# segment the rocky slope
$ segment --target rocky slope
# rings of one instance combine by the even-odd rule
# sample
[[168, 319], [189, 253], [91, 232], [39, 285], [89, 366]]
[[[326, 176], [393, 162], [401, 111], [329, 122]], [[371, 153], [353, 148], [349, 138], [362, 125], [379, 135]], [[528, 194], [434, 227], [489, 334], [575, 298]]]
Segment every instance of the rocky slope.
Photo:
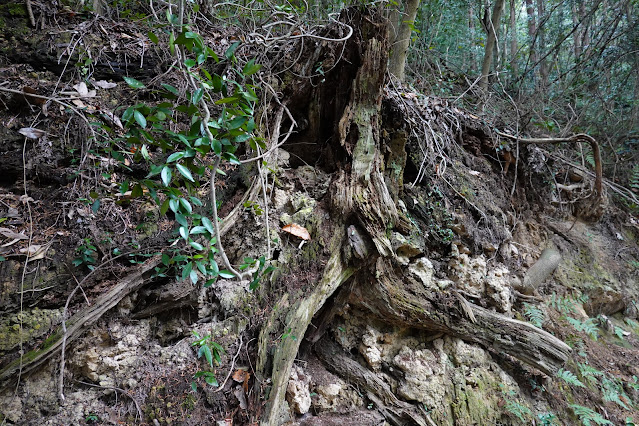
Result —
[[[1, 46], [7, 59], [2, 68], [0, 215], [0, 310], [0, 411], [5, 424], [364, 424], [633, 424], [639, 402], [639, 350], [637, 312], [639, 262], [639, 220], [615, 205], [611, 183], [603, 181], [609, 197], [603, 215], [588, 223], [574, 208], [596, 185], [590, 170], [564, 159], [565, 150], [543, 145], [510, 146], [518, 161], [508, 161], [498, 136], [476, 116], [441, 99], [414, 93], [383, 76], [388, 43], [383, 20], [373, 12], [347, 11], [321, 34], [336, 40], [348, 33], [344, 24], [356, 30], [345, 43], [307, 43], [298, 57], [282, 48], [282, 58], [298, 58], [292, 70], [276, 75], [277, 63], [262, 77], [280, 96], [265, 98], [258, 133], [266, 139], [297, 124], [295, 132], [267, 158], [268, 176], [264, 182], [254, 166], [226, 166], [227, 177], [220, 183], [223, 244], [232, 263], [265, 255], [276, 269], [253, 290], [248, 280], [219, 279], [209, 287], [176, 278], [176, 271], [158, 269], [175, 233], [172, 218], [161, 214], [148, 195], [122, 192], [121, 181], [143, 179], [150, 167], [136, 150], [126, 153], [126, 167], [106, 155], [103, 143], [125, 104], [160, 101], [152, 91], [183, 77], [171, 69], [172, 57], [133, 23], [76, 16], [56, 34], [28, 30], [18, 7], [3, 14], [6, 34]], [[210, 336], [221, 348], [219, 365], [208, 368], [195, 336]], [[223, 30], [206, 28], [206, 41], [221, 55], [232, 43]], [[78, 25], [85, 30], [80, 39], [88, 52], [109, 45], [110, 49], [87, 65], [86, 56], [67, 48], [79, 40]], [[544, 248], [558, 254], [533, 286], [528, 284]], [[138, 77], [150, 90], [134, 92], [121, 80], [124, 75]], [[282, 229], [293, 223], [311, 235], [306, 243]], [[292, 117], [277, 120], [277, 99], [285, 102]], [[218, 387], [194, 376], [205, 370], [214, 373]], [[25, 128], [40, 129], [46, 133], [24, 138]], [[27, 45], [44, 58], [20, 52]], [[260, 56], [246, 47], [245, 57]], [[313, 73], [317, 62], [327, 71]]]

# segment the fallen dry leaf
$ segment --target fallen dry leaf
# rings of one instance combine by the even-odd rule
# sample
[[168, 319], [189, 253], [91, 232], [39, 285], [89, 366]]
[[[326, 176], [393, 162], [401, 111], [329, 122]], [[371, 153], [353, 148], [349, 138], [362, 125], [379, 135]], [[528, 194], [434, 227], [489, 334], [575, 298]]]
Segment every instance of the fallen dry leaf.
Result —
[[120, 129], [122, 130], [124, 129], [120, 119], [119, 118], [119, 117], [109, 110], [103, 109], [101, 111], [107, 118], [111, 120], [112, 123]]
[[285, 226], [281, 229], [284, 231], [300, 238], [306, 241], [311, 239], [310, 235], [307, 229], [297, 224], [293, 223], [290, 224]]
[[245, 380], [248, 373], [244, 370], [242, 369], [238, 369], [233, 373], [232, 378], [235, 381], [239, 383], [243, 383]]
[[22, 135], [30, 139], [38, 139], [45, 135], [47, 133], [44, 131], [36, 128], [30, 127], [24, 127], [26, 128], [21, 128], [18, 132]]
[[29, 238], [25, 235], [21, 233], [17, 233], [7, 228], [1, 227], [0, 228], [0, 234], [7, 238], [18, 239], [18, 240], [23, 239], [27, 239]]
[[93, 83], [95, 86], [104, 89], [110, 89], [116, 87], [117, 87], [117, 83], [112, 82], [108, 82], [104, 80], [100, 80]]
[[88, 90], [88, 88], [85, 82], [81, 82], [73, 86], [73, 87], [81, 97], [95, 97], [96, 95], [96, 90]]

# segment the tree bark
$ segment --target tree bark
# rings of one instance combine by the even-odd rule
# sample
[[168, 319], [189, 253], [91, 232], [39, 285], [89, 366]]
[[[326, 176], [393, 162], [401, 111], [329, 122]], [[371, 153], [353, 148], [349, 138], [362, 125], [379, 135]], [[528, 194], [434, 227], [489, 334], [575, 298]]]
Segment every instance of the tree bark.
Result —
[[[546, 48], [545, 47], [545, 39], [546, 35], [545, 32], [543, 15], [545, 13], [543, 0], [536, 0], [537, 6], [537, 12], [539, 20], [539, 25], [537, 29], [538, 34], [537, 34], [539, 50]], [[545, 95], [548, 87], [548, 76], [549, 72], [548, 67], [548, 62], [545, 55], [540, 59], [539, 70], [539, 77], [540, 75], [539, 88], [541, 93]]]
[[391, 47], [391, 54], [389, 64], [389, 72], [402, 82], [405, 78], [405, 69], [406, 61], [410, 39], [419, 4], [419, 0], [404, 0], [404, 11], [400, 14], [392, 14], [391, 18], [401, 14], [401, 23], [391, 21], [392, 28], [399, 28]]
[[515, 5], [516, 5], [516, 0], [510, 0], [510, 55], [511, 77], [512, 82], [517, 78], [518, 72], [517, 51], [518, 47], [517, 38], [517, 30], [516, 15], [517, 13]]
[[[371, 400], [383, 402], [385, 419], [394, 425], [407, 421], [420, 424], [429, 424], [427, 417], [419, 417], [410, 405], [400, 401], [382, 384], [377, 381], [353, 360], [335, 350], [326, 353], [327, 343], [322, 338], [325, 323], [335, 317], [327, 301], [337, 291], [343, 292], [332, 301], [337, 304], [347, 303], [367, 310], [381, 321], [444, 332], [510, 355], [550, 375], [559, 369], [570, 352], [570, 348], [552, 335], [527, 323], [510, 319], [469, 303], [455, 291], [443, 291], [428, 283], [417, 281], [399, 261], [390, 239], [394, 233], [423, 235], [409, 220], [404, 218], [396, 206], [397, 192], [402, 190], [390, 184], [391, 162], [398, 164], [397, 158], [406, 155], [404, 144], [388, 146], [382, 136], [381, 120], [385, 70], [388, 57], [388, 27], [380, 15], [366, 10], [349, 9], [341, 18], [357, 30], [344, 47], [344, 60], [326, 76], [327, 83], [315, 90], [311, 103], [331, 99], [329, 103], [318, 107], [322, 112], [322, 127], [334, 131], [329, 137], [331, 150], [340, 156], [327, 194], [331, 221], [334, 230], [329, 249], [331, 253], [321, 278], [308, 296], [286, 309], [288, 298], [286, 294], [278, 305], [280, 312], [273, 315], [261, 330], [259, 342], [257, 370], [261, 383], [270, 376], [272, 385], [261, 423], [265, 425], [277, 424], [282, 417], [282, 407], [293, 363], [298, 355], [301, 341], [319, 342], [318, 350], [333, 364], [334, 371], [362, 384]], [[272, 336], [296, 336], [282, 338], [274, 345]], [[308, 329], [312, 319], [316, 328]], [[279, 317], [285, 325], [278, 328]]]
[[482, 66], [480, 86], [485, 92], [488, 87], [488, 82], [491, 65], [493, 61], [495, 45], [496, 47], [497, 34], [505, 0], [495, 0], [495, 1], [490, 19], [486, 24], [487, 37], [485, 45], [485, 51]]

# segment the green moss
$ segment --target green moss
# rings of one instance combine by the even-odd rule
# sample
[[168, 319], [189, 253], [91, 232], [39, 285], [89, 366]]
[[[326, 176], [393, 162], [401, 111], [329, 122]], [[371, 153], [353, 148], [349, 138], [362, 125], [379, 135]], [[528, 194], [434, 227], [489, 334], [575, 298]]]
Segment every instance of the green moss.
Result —
[[31, 340], [41, 336], [47, 332], [51, 327], [59, 321], [61, 310], [43, 310], [36, 308], [29, 311], [24, 311], [4, 319], [0, 323], [0, 352], [10, 350], [18, 346], [20, 342], [27, 343]]

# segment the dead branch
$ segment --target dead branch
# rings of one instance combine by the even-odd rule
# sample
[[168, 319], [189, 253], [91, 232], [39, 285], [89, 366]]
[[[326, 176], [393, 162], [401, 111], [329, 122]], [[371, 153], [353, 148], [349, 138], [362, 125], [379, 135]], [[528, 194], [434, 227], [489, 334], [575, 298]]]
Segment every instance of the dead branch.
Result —
[[66, 323], [66, 333], [62, 332], [62, 327], [45, 342], [45, 347], [39, 350], [32, 351], [24, 355], [23, 359], [17, 359], [0, 371], [0, 386], [4, 386], [22, 367], [23, 374], [34, 370], [52, 357], [61, 349], [63, 342], [69, 343], [76, 339], [105, 313], [117, 304], [122, 298], [141, 287], [154, 271], [155, 267], [160, 264], [161, 256], [156, 256], [148, 260], [133, 271], [108, 292], [99, 297], [93, 305], [85, 307], [70, 318]]
[[603, 178], [602, 163], [599, 145], [594, 138], [586, 134], [577, 134], [567, 138], [522, 138], [495, 130], [496, 133], [501, 136], [520, 143], [529, 144], [542, 144], [565, 143], [574, 143], [585, 142], [589, 143], [592, 149], [595, 165], [595, 179], [594, 194], [595, 198], [601, 197], [603, 194], [603, 187], [602, 182]]

